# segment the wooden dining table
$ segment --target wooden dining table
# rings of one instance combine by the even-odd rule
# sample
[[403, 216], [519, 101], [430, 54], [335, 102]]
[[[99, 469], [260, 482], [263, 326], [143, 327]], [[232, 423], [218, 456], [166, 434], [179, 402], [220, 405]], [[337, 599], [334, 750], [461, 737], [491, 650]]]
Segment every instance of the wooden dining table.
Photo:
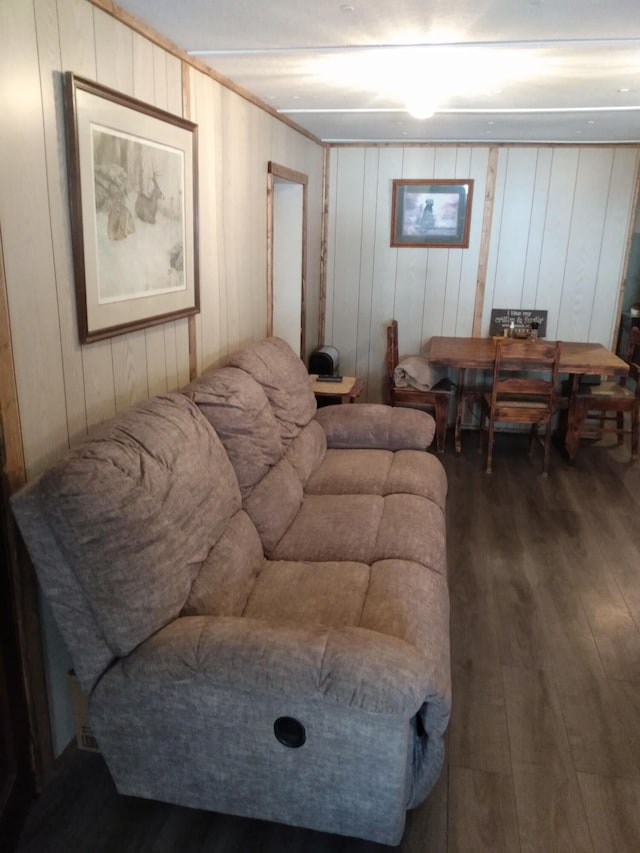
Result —
[[[587, 403], [580, 401], [577, 391], [581, 376], [625, 376], [628, 372], [628, 364], [614, 353], [599, 343], [562, 341], [559, 371], [569, 376], [568, 394], [557, 396], [557, 409], [565, 410], [563, 443], [570, 460], [574, 459], [577, 452], [586, 414]], [[471, 397], [466, 387], [467, 371], [471, 369], [493, 370], [496, 343], [494, 338], [435, 336], [429, 343], [427, 355], [431, 365], [459, 369], [457, 388], [455, 431], [455, 449], [458, 455], [461, 451], [461, 432], [464, 403]]]

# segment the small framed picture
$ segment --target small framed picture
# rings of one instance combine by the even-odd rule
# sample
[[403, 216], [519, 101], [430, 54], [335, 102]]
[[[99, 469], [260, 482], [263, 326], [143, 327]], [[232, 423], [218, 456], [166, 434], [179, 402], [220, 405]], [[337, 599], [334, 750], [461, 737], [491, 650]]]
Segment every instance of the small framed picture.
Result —
[[89, 343], [199, 312], [197, 225], [197, 125], [67, 72], [64, 81], [71, 222], [79, 335], [81, 343]]
[[391, 247], [421, 247], [468, 248], [469, 236], [473, 189], [473, 180], [393, 180]]

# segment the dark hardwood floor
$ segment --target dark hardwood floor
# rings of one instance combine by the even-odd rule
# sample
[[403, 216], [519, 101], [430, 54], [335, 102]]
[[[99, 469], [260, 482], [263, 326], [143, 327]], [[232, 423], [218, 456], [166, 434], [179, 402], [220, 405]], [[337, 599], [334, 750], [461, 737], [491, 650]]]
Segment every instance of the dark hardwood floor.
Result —
[[[477, 451], [477, 435], [468, 434], [462, 456], [456, 459], [450, 447], [443, 458], [450, 481], [448, 512], [454, 707], [448, 738], [448, 764], [432, 797], [409, 816], [401, 853], [534, 853], [637, 853], [640, 849], [640, 463], [629, 464], [629, 445], [584, 444], [573, 467], [554, 448], [549, 478], [541, 477], [541, 453], [528, 457], [525, 437], [497, 436], [493, 475], [484, 474], [484, 458]], [[125, 853], [166, 851], [232, 853], [378, 853], [389, 848], [356, 840], [117, 796], [100, 756], [81, 752], [33, 806], [18, 849], [24, 853]]]

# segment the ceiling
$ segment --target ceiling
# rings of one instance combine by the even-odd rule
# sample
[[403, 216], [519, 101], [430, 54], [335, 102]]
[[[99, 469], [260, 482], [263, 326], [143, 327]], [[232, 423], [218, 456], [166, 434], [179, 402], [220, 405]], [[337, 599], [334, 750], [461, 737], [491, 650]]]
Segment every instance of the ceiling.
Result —
[[[119, 5], [177, 45], [326, 142], [446, 141], [473, 142], [640, 142], [640, 0], [350, 0], [119, 0]], [[414, 118], [407, 111], [408, 105], [422, 114], [434, 111], [430, 118]]]

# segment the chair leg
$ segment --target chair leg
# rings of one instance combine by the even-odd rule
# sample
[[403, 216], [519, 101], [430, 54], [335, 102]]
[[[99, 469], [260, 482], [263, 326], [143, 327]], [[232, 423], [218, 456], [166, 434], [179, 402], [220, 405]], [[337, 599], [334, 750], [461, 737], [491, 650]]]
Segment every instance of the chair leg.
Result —
[[488, 444], [487, 447], [487, 452], [486, 473], [492, 473], [492, 461], [494, 442], [494, 423], [493, 419], [489, 414]]
[[635, 405], [631, 412], [631, 459], [638, 459], [640, 427], [640, 405]]
[[551, 441], [551, 436], [552, 432], [551, 428], [551, 424], [549, 421], [546, 425], [545, 439], [544, 444], [544, 453], [543, 472], [543, 476], [548, 476], [548, 472], [550, 459]]
[[606, 417], [606, 413], [603, 411], [600, 416], [599, 423], [598, 436], [598, 440], [602, 440], [602, 435], [605, 427]]
[[622, 444], [624, 439], [624, 412], [620, 411], [616, 413], [616, 423], [617, 441], [618, 445]]
[[445, 452], [449, 402], [448, 396], [443, 398], [436, 397], [434, 405], [435, 411], [437, 449], [440, 454]]

